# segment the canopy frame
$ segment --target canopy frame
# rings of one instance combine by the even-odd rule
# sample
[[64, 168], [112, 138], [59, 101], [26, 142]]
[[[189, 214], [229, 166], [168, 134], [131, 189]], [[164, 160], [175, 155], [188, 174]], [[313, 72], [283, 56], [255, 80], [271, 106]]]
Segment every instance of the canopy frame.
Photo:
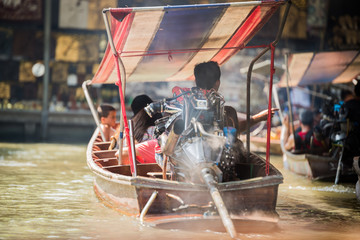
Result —
[[266, 156], [266, 174], [269, 175], [270, 153], [270, 139], [271, 121], [272, 113], [271, 115], [272, 101], [272, 94], [273, 80], [273, 76], [275, 72], [274, 65], [274, 57], [275, 47], [279, 41], [290, 9], [291, 4], [290, 0], [286, 6], [285, 12], [282, 18], [280, 27], [279, 28], [275, 40], [271, 43], [256, 56], [251, 62], [248, 69], [247, 76], [247, 94], [246, 98], [247, 110], [247, 118], [246, 116], [247, 123], [246, 138], [247, 158], [251, 157], [250, 156], [250, 101], [251, 87], [250, 89], [251, 83], [251, 76], [254, 64], [267, 52], [271, 50], [270, 78], [269, 87], [269, 93], [268, 108], [267, 129], [267, 133]]

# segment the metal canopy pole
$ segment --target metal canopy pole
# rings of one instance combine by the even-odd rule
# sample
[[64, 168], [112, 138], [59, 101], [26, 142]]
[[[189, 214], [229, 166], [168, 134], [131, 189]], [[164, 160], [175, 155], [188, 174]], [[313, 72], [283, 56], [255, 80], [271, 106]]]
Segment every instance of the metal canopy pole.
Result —
[[271, 44], [274, 48], [280, 39], [285, 23], [291, 5], [291, 1], [290, 0], [287, 4], [283, 18], [276, 37], [274, 41], [267, 47], [260, 52], [252, 61], [249, 66], [247, 76], [247, 119], [247, 124], [246, 139], [247, 159], [249, 159], [250, 155], [250, 87], [252, 70], [255, 63], [261, 57], [268, 51], [272, 48], [270, 46]]
[[88, 81], [84, 81], [82, 85], [83, 91], [85, 95], [85, 97], [89, 106], [94, 119], [99, 130], [103, 141], [107, 141], [106, 140], [105, 136], [102, 130], [100, 125], [100, 121], [96, 110], [94, 106], [93, 101], [92, 101], [89, 93], [87, 87], [87, 85], [90, 85], [91, 81], [92, 80], [86, 80]]
[[[295, 132], [294, 121], [293, 117], [292, 104], [290, 92], [289, 87], [289, 79], [288, 62], [288, 54], [285, 54], [286, 68], [286, 82], [287, 86], [286, 88], [288, 101], [289, 115], [289, 121], [291, 124], [292, 132], [294, 136], [294, 140], [295, 138]], [[296, 150], [296, 141], [294, 141], [295, 148]]]
[[[111, 33], [109, 22], [109, 21], [106, 14], [109, 10], [110, 9], [103, 9], [103, 12], [102, 12], [105, 25], [108, 38], [109, 44], [114, 55], [117, 56], [116, 60], [118, 65], [121, 69], [120, 71], [122, 82], [121, 80], [122, 93], [124, 96], [125, 92], [126, 82], [126, 77], [125, 68], [123, 63], [116, 50]], [[121, 165], [122, 163], [121, 159], [122, 159], [123, 136], [124, 124], [124, 113], [126, 116], [126, 113], [122, 111], [122, 108], [120, 108], [120, 132], [118, 141], [119, 143], [119, 151], [118, 164]], [[130, 143], [129, 141], [128, 146], [130, 148], [131, 148]]]
[[50, 74], [50, 68], [49, 64], [50, 60], [50, 48], [51, 26], [51, 4], [52, 0], [46, 0], [45, 2], [44, 35], [44, 57], [45, 73], [43, 77], [43, 93], [41, 119], [41, 130], [42, 140], [46, 140], [47, 139], [48, 127], [48, 93]]

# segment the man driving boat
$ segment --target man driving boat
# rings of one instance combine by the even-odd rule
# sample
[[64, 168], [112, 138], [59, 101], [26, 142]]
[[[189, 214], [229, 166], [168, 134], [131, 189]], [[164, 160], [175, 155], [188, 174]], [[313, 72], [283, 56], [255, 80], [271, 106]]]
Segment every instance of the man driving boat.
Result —
[[[220, 86], [221, 71], [217, 62], [211, 61], [207, 61], [209, 62], [205, 62], [197, 64], [194, 69], [194, 73], [196, 86], [207, 91], [213, 89], [217, 92]], [[247, 128], [247, 123], [246, 119], [240, 118], [238, 117], [240, 113], [237, 113], [234, 108], [226, 105], [225, 110], [228, 116], [230, 116], [230, 121], [233, 121], [233, 127], [236, 127], [238, 133], [244, 132]], [[262, 121], [267, 120], [268, 112], [267, 110], [263, 110], [257, 114], [250, 117], [250, 127]], [[191, 90], [188, 88], [173, 87], [172, 91], [174, 95], [178, 95], [186, 91]], [[273, 108], [271, 110], [272, 116], [279, 109]]]

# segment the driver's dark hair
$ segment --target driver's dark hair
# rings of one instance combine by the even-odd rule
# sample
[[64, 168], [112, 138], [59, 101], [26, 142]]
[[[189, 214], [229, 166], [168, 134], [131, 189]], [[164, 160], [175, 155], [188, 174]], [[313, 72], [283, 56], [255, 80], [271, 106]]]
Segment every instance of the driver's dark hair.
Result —
[[207, 62], [204, 62], [196, 65], [194, 69], [194, 71], [196, 86], [203, 89], [209, 90], [213, 88], [216, 82], [216, 81], [220, 80], [221, 72], [220, 73], [220, 68], [217, 62], [211, 61]]

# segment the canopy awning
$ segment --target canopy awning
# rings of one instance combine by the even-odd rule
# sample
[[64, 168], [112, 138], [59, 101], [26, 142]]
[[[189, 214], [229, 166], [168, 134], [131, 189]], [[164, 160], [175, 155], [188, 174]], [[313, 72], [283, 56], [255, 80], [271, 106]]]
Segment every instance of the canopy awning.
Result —
[[[315, 53], [311, 52], [292, 54], [289, 57], [288, 65], [289, 79], [289, 86], [301, 86], [314, 85], [328, 83], [332, 83], [334, 84], [350, 82], [360, 74], [360, 51], [335, 51], [333, 52], [323, 52]], [[286, 73], [284, 73], [279, 84], [282, 87], [286, 87]]]
[[[123, 62], [126, 73], [127, 82], [144, 82], [188, 80], [192, 78], [194, 66], [199, 63], [212, 60], [222, 64], [244, 47], [263, 26], [271, 16], [286, 0], [265, 0], [234, 3], [159, 7], [135, 8], [123, 8], [109, 9], [111, 24], [111, 32], [116, 50]], [[92, 84], [114, 83], [118, 80], [115, 64], [115, 59], [108, 43], [105, 54], [97, 72], [92, 80]]]

